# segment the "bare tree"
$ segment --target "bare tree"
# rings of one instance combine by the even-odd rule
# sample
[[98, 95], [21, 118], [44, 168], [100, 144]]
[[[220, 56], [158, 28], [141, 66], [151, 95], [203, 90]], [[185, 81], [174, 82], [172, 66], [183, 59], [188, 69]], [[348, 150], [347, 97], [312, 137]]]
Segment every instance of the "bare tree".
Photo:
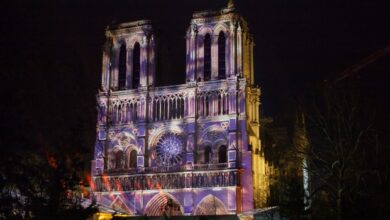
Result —
[[370, 167], [368, 163], [372, 160], [378, 159], [368, 155], [367, 152], [372, 152], [374, 146], [379, 147], [378, 139], [374, 139], [377, 134], [373, 128], [374, 114], [361, 97], [355, 87], [326, 87], [321, 91], [323, 95], [317, 96], [316, 100], [306, 107], [306, 115], [307, 120], [306, 127], [309, 144], [307, 148], [298, 148], [298, 150], [307, 160], [308, 166], [307, 168], [312, 179], [312, 191], [310, 197], [318, 200], [325, 196], [326, 203], [333, 209], [335, 217], [339, 219], [347, 218], [357, 212], [356, 199], [367, 193], [362, 186], [363, 181], [366, 181], [369, 173], [374, 172], [374, 167]]

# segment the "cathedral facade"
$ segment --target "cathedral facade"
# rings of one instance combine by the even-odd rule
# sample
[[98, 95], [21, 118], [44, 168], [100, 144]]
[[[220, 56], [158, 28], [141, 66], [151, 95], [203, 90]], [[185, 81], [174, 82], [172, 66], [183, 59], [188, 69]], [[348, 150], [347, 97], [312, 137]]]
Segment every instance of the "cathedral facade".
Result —
[[251, 210], [256, 206], [263, 204], [267, 191], [263, 184], [265, 173], [264, 162], [260, 152], [259, 121], [260, 89], [255, 85], [253, 63], [253, 41], [246, 22], [234, 9], [234, 5], [230, 4], [226, 8], [216, 11], [203, 11], [194, 13], [186, 34], [186, 72], [186, 84], [159, 87], [155, 86], [157, 51], [156, 35], [151, 22], [147, 20], [124, 23], [106, 28], [106, 42], [103, 48], [102, 75], [101, 88], [97, 96], [98, 117], [97, 122], [97, 137], [92, 165], [92, 194], [98, 204], [128, 215], [137, 215], [158, 216], [166, 214], [171, 215], [214, 215], [235, 214]]

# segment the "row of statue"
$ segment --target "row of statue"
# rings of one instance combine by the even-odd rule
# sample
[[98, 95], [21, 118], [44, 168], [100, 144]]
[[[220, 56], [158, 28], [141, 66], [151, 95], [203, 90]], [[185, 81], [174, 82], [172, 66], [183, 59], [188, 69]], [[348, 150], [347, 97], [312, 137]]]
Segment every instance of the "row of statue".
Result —
[[165, 174], [143, 175], [121, 177], [109, 176], [102, 176], [94, 178], [95, 187], [94, 191], [100, 192], [115, 191], [151, 190], [166, 189], [171, 189], [211, 187], [217, 187], [234, 186], [238, 184], [237, 171], [223, 171], [225, 172], [200, 173], [178, 174]]

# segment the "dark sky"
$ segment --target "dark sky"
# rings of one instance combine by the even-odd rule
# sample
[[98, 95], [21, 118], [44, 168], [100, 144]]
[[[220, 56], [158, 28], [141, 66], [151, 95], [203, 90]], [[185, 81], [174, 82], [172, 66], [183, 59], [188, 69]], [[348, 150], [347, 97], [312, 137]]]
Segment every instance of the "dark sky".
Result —
[[[193, 12], [198, 10], [222, 8], [228, 0], [164, 0], [70, 1], [43, 1], [35, 0], [28, 1], [8, 0], [1, 3], [0, 25], [2, 32], [0, 38], [0, 70], [2, 133], [1, 144], [5, 145], [13, 141], [23, 139], [49, 145], [71, 145], [76, 148], [91, 149], [94, 141], [95, 123], [95, 95], [99, 85], [101, 62], [101, 50], [104, 40], [104, 28], [113, 22], [121, 22], [142, 19], [151, 19], [161, 39], [160, 50], [161, 67], [157, 73], [160, 85], [184, 83], [185, 71], [185, 41], [184, 36]], [[273, 116], [279, 113], [293, 96], [304, 92], [306, 86], [327, 79], [331, 79], [343, 70], [367, 56], [371, 53], [390, 44], [390, 1], [380, 0], [347, 1], [283, 0], [235, 0], [236, 8], [247, 20], [255, 41], [255, 68], [256, 80], [262, 88], [262, 106], [264, 114]], [[380, 93], [386, 93], [390, 59], [388, 54], [365, 69], [364, 80], [369, 81], [369, 86]]]

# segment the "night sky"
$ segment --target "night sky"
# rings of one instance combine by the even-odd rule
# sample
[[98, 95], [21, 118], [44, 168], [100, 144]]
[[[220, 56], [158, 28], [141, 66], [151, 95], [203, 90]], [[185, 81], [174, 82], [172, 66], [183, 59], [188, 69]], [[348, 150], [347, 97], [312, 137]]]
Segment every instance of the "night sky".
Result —
[[[218, 9], [226, 5], [227, 0], [171, 0], [83, 1], [24, 1], [8, 0], [1, 3], [0, 25], [1, 29], [0, 48], [1, 124], [1, 136], [0, 143], [2, 148], [13, 148], [19, 144], [47, 145], [52, 147], [67, 146], [71, 149], [82, 149], [87, 152], [92, 150], [95, 136], [95, 96], [99, 85], [101, 70], [101, 49], [104, 42], [104, 30], [106, 26], [116, 22], [123, 22], [141, 19], [151, 19], [160, 39], [159, 68], [157, 72], [158, 84], [163, 85], [184, 83], [185, 73], [185, 34], [193, 12], [206, 9]], [[300, 94], [305, 93], [308, 86], [313, 85], [324, 80], [332, 80], [342, 71], [372, 53], [390, 44], [390, 1], [369, 0], [359, 1], [269, 0], [235, 0], [236, 9], [247, 19], [255, 40], [255, 79], [262, 88], [262, 113], [267, 116], [277, 116], [286, 108], [286, 104]], [[365, 88], [371, 91], [374, 99], [384, 102], [389, 98], [388, 82], [390, 71], [390, 53], [360, 71], [360, 76], [365, 83]], [[387, 105], [382, 105], [383, 111], [389, 110]]]

